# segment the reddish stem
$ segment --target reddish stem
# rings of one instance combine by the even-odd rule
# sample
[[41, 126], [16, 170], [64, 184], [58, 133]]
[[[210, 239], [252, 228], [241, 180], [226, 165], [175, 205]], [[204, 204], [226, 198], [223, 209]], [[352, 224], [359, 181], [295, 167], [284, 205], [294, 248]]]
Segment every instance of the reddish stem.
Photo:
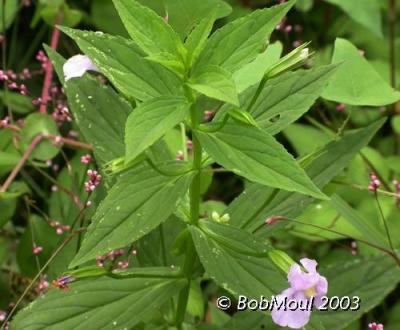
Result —
[[[46, 113], [47, 103], [47, 102], [49, 98], [49, 91], [53, 76], [53, 68], [52, 64], [50, 60], [48, 60], [46, 64], [44, 83], [43, 85], [41, 97], [42, 102], [40, 106], [40, 110], [38, 110], [42, 113]], [[60, 34], [60, 30], [55, 26], [53, 31], [51, 39], [51, 48], [55, 50], [56, 50], [58, 45]], [[61, 11], [56, 20], [56, 21], [55, 25], [57, 25], [61, 23], [63, 15]]]
[[37, 146], [41, 141], [42, 141], [43, 137], [40, 133], [40, 135], [38, 135], [34, 138], [29, 146], [24, 153], [22, 157], [17, 164], [6, 180], [2, 187], [0, 188], [0, 192], [4, 192], [8, 189], [11, 184], [30, 156]]

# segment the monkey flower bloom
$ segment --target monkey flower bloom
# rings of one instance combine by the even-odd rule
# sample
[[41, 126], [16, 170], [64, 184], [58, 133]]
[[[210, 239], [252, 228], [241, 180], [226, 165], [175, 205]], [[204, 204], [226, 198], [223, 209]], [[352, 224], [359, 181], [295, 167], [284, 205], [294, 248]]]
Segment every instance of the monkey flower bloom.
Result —
[[[321, 276], [316, 270], [317, 264], [315, 260], [304, 258], [300, 260], [300, 262], [306, 271], [305, 273], [298, 264], [291, 265], [288, 275], [288, 280], [290, 287], [277, 296], [276, 299], [278, 303], [274, 309], [272, 312], [272, 318], [274, 322], [280, 326], [284, 327], [286, 326], [293, 329], [298, 329], [303, 327], [309, 322], [312, 308], [304, 308], [304, 306], [309, 306], [310, 301], [315, 307], [319, 308], [322, 303], [321, 298], [326, 295], [328, 288], [328, 283], [325, 277]], [[282, 306], [282, 302], [286, 301], [290, 301], [295, 299], [299, 304], [299, 308], [293, 310], [284, 307], [278, 308], [277, 306]]]
[[65, 75], [65, 80], [67, 81], [72, 78], [77, 77], [82, 77], [86, 71], [91, 71], [100, 72], [97, 68], [87, 56], [83, 55], [75, 55], [67, 60], [63, 67], [64, 77]]

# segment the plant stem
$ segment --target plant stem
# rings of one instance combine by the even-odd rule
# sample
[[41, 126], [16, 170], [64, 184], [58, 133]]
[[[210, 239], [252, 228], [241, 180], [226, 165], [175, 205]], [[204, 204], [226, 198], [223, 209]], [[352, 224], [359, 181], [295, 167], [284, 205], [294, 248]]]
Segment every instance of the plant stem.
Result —
[[29, 158], [32, 153], [40, 142], [42, 141], [43, 137], [40, 133], [32, 141], [24, 153], [22, 157], [10, 174], [3, 185], [0, 189], [0, 192], [5, 192], [9, 187], [24, 165]]
[[380, 203], [379, 200], [377, 192], [375, 190], [374, 194], [377, 204], [380, 215], [380, 216], [382, 220], [387, 237], [389, 245], [394, 254], [395, 252], [396, 254], [394, 247], [391, 237], [389, 228], [385, 217]]
[[[286, 221], [296, 223], [302, 225], [308, 226], [333, 233], [341, 236], [346, 238], [350, 237], [346, 234], [342, 233], [335, 230], [324, 227], [310, 223], [306, 222], [299, 221], [295, 219], [286, 217], [283, 218], [278, 221]], [[352, 237], [355, 239], [360, 242], [377, 249], [387, 254], [394, 259], [398, 266], [400, 267], [400, 259], [394, 250], [389, 250], [385, 248], [370, 242], [360, 238], [358, 238]], [[259, 229], [262, 227], [258, 228]]]
[[[197, 225], [199, 217], [199, 210], [201, 194], [200, 192], [201, 182], [201, 172], [202, 150], [202, 145], [194, 133], [192, 137], [193, 143], [193, 169], [197, 172], [191, 184], [189, 192], [190, 194], [190, 221], [192, 225]], [[182, 271], [187, 280], [186, 287], [181, 290], [179, 294], [176, 317], [176, 326], [180, 329], [185, 315], [188, 301], [193, 269], [197, 255], [195, 249], [193, 241], [190, 239], [187, 243], [187, 250]], [[196, 106], [194, 102], [191, 108], [191, 113], [192, 129], [195, 130], [199, 125], [199, 123], [196, 111]]]
[[36, 275], [31, 282], [26, 288], [8, 315], [1, 328], [1, 330], [4, 330], [5, 326], [11, 318], [14, 313], [22, 301], [36, 282], [43, 273], [45, 270], [54, 259], [63, 249], [72, 239], [74, 237], [75, 233], [71, 233], [55, 251], [50, 257], [40, 270]]
[[185, 125], [186, 124], [182, 123], [180, 125], [181, 132], [182, 146], [183, 157], [184, 161], [186, 161], [188, 160], [187, 143], [186, 130]]
[[[47, 103], [49, 96], [49, 89], [52, 82], [53, 74], [53, 67], [51, 61], [49, 60], [46, 65], [44, 82], [42, 90], [41, 99], [42, 100], [39, 111], [42, 113], [46, 113]], [[55, 50], [57, 49], [58, 44], [60, 36], [60, 31], [55, 25], [54, 28], [51, 39], [51, 48]], [[61, 23], [63, 18], [63, 13], [61, 10], [57, 17], [56, 21], [56, 25]]]

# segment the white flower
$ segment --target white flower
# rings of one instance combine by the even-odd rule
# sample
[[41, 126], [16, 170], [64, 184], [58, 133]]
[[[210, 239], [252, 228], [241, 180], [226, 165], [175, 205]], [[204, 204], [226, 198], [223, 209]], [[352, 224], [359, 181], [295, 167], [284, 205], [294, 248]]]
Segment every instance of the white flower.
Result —
[[97, 68], [93, 63], [87, 56], [83, 55], [75, 55], [67, 60], [63, 67], [64, 76], [66, 81], [67, 81], [72, 78], [77, 77], [82, 77], [86, 71], [91, 71], [100, 72]]

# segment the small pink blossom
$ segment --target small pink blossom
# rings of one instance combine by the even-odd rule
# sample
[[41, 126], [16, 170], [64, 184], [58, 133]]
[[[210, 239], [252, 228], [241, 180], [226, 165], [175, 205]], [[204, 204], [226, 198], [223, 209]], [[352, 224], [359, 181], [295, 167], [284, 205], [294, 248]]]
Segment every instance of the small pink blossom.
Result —
[[5, 311], [1, 310], [0, 311], [0, 321], [4, 321], [6, 319], [7, 315], [7, 313]]
[[384, 325], [379, 323], [373, 322], [368, 324], [368, 329], [375, 330], [384, 330]]
[[4, 118], [5, 119], [0, 120], [0, 128], [5, 127], [7, 127], [9, 125], [10, 121], [8, 116]]
[[204, 120], [207, 121], [211, 120], [212, 119], [214, 115], [214, 111], [213, 111], [208, 110], [204, 111]]
[[47, 289], [48, 289], [50, 285], [48, 281], [47, 280], [46, 274], [45, 276], [43, 276], [38, 284], [37, 288], [40, 293], [42, 293]]
[[81, 158], [81, 163], [85, 164], [89, 164], [91, 162], [92, 158], [90, 154], [85, 154], [87, 155], [83, 155]]
[[354, 242], [351, 242], [351, 253], [354, 257], [355, 256], [358, 254], [358, 246], [356, 241], [352, 241]]
[[89, 170], [88, 169], [87, 174], [89, 177], [89, 181], [85, 182], [85, 188], [86, 192], [90, 193], [94, 191], [99, 184], [100, 184], [102, 177], [97, 171], [93, 170]]
[[183, 151], [179, 150], [177, 153], [176, 158], [176, 160], [180, 160], [180, 161], [184, 160], [184, 155]]
[[[299, 261], [307, 272], [303, 271], [300, 265], [296, 264], [292, 265], [288, 274], [288, 281], [291, 286], [276, 297], [279, 306], [286, 300], [294, 300], [298, 302], [303, 306], [307, 306], [311, 302], [317, 308], [321, 306], [322, 302], [322, 297], [327, 294], [328, 287], [328, 283], [325, 277], [321, 276], [316, 270], [317, 264], [315, 260], [304, 258]], [[275, 307], [272, 311], [272, 318], [274, 322], [280, 326], [295, 329], [299, 329], [303, 327], [309, 322], [311, 314], [311, 309], [300, 308], [296, 310], [292, 310], [285, 308], [279, 308]]]
[[336, 110], [339, 112], [343, 112], [344, 111], [346, 107], [345, 104], [341, 103], [336, 106]]
[[63, 231], [69, 231], [71, 229], [69, 225], [64, 225], [54, 220], [50, 222], [50, 226], [54, 228], [55, 228], [57, 235], [61, 235], [65, 232]]
[[78, 77], [82, 77], [87, 71], [91, 71], [100, 72], [97, 68], [90, 59], [90, 58], [84, 55], [79, 54], [72, 57], [68, 59], [66, 63], [64, 64], [63, 69], [65, 80], [67, 81], [72, 78]]
[[375, 193], [381, 184], [380, 180], [379, 179], [376, 174], [372, 172], [370, 175], [370, 182], [368, 188], [371, 191]]
[[43, 247], [41, 246], [34, 246], [32, 251], [33, 253], [33, 254], [37, 255], [41, 253], [43, 251]]
[[118, 268], [121, 269], [125, 269], [129, 267], [129, 261], [125, 260], [126, 261], [119, 261], [118, 264]]
[[280, 220], [284, 219], [284, 217], [282, 216], [274, 216], [267, 218], [264, 223], [267, 225], [272, 225], [279, 221]]

